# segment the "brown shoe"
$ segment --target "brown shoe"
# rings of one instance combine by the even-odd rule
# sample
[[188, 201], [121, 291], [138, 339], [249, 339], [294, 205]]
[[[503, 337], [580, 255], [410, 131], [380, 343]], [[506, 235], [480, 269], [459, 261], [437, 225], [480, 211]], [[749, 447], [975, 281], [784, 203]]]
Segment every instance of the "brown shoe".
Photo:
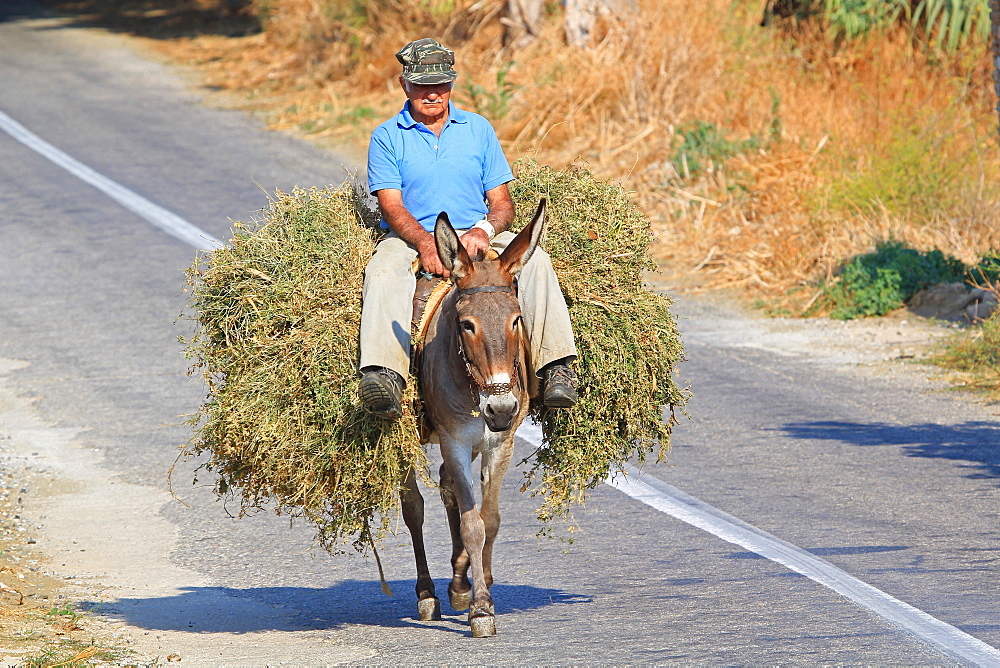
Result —
[[402, 395], [405, 384], [404, 379], [395, 371], [381, 367], [368, 369], [364, 372], [359, 384], [359, 397], [364, 408], [378, 417], [386, 419], [399, 419], [402, 415]]
[[571, 408], [578, 402], [578, 394], [576, 389], [577, 377], [575, 373], [568, 365], [560, 363], [554, 363], [547, 366], [544, 370], [543, 378], [544, 380], [543, 405], [547, 407], [560, 408]]

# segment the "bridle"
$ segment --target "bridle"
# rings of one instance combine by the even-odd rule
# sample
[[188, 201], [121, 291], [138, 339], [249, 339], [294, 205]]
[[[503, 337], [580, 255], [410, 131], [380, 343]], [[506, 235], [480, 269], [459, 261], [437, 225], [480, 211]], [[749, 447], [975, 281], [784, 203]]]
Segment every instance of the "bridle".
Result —
[[[518, 380], [519, 372], [519, 357], [515, 356], [514, 365], [511, 381], [506, 383], [494, 383], [486, 384], [479, 381], [473, 372], [472, 366], [463, 346], [461, 333], [457, 335], [458, 351], [465, 365], [467, 374], [471, 382], [470, 387], [474, 404], [479, 405], [479, 397], [476, 388], [480, 391], [492, 396], [500, 396], [510, 393]], [[511, 286], [479, 286], [457, 290], [459, 297], [478, 293], [501, 292], [516, 294], [515, 288]]]

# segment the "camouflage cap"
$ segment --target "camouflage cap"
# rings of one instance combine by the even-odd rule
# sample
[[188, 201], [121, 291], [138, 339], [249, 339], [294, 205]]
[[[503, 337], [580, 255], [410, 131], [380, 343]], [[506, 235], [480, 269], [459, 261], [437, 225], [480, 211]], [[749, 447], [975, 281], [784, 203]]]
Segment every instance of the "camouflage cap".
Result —
[[457, 74], [453, 68], [454, 62], [454, 52], [440, 44], [437, 40], [430, 38], [423, 38], [412, 42], [403, 47], [396, 55], [397, 60], [403, 65], [403, 80], [418, 84], [437, 84], [455, 81]]

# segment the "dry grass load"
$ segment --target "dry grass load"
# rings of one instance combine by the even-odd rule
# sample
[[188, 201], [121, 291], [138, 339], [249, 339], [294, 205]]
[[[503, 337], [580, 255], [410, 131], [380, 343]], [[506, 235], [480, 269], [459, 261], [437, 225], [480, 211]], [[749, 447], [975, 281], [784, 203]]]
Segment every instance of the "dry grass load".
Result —
[[[398, 508], [398, 492], [407, 466], [425, 467], [410, 401], [403, 419], [389, 423], [372, 418], [359, 407], [356, 392], [362, 273], [379, 235], [362, 200], [350, 185], [333, 190], [298, 190], [289, 195], [279, 193], [259, 223], [237, 227], [230, 245], [200, 258], [189, 271], [192, 315], [199, 329], [187, 342], [187, 353], [205, 377], [209, 396], [191, 422], [196, 431], [184, 454], [210, 456], [203, 466], [215, 476], [219, 495], [237, 495], [243, 512], [266, 507], [314, 522], [322, 543], [331, 550], [351, 539], [359, 549], [388, 530]], [[518, 163], [514, 194], [521, 216], [528, 216], [542, 194], [551, 199], [546, 240], [569, 303], [580, 351], [581, 402], [571, 411], [536, 410], [547, 444], [538, 451], [523, 486], [544, 497], [538, 515], [544, 521], [565, 514], [585, 493], [627, 459], [666, 454], [675, 411], [687, 398], [671, 376], [683, 353], [667, 298], [644, 289], [641, 274], [651, 267], [649, 223], [620, 187], [601, 181], [581, 166], [559, 172], [527, 160]]]
[[546, 446], [538, 450], [525, 487], [530, 486], [532, 475], [539, 481], [536, 490], [545, 496], [539, 517], [548, 520], [582, 499], [583, 489], [595, 486], [621, 463], [635, 456], [641, 462], [648, 452], [656, 450], [658, 458], [665, 456], [676, 408], [684, 406], [687, 392], [678, 387], [672, 374], [684, 354], [670, 309], [670, 298], [643, 287], [643, 273], [656, 267], [647, 252], [651, 239], [648, 219], [639, 211], [622, 188], [600, 180], [580, 165], [559, 172], [524, 158], [516, 164], [518, 178], [512, 186], [512, 195], [519, 204], [517, 228], [527, 223], [533, 204], [542, 196], [549, 198], [544, 246], [550, 254], [568, 304], [579, 354], [580, 404], [572, 410], [538, 409], [535, 414], [541, 419]]
[[205, 467], [216, 476], [216, 491], [221, 495], [238, 492], [243, 512], [274, 502], [277, 511], [305, 517], [318, 526], [321, 540], [331, 546], [354, 534], [360, 544], [385, 529], [396, 508], [399, 483], [408, 466], [422, 464], [412, 412], [396, 423], [383, 423], [362, 411], [356, 397], [357, 334], [360, 323], [360, 297], [364, 266], [374, 250], [376, 231], [359, 219], [358, 197], [350, 186], [334, 190], [297, 190], [289, 195], [278, 193], [259, 226], [237, 227], [229, 245], [197, 260], [188, 273], [198, 331], [187, 343], [187, 354], [203, 372], [209, 397], [192, 420], [197, 429], [185, 452], [190, 455], [208, 451], [211, 456]]

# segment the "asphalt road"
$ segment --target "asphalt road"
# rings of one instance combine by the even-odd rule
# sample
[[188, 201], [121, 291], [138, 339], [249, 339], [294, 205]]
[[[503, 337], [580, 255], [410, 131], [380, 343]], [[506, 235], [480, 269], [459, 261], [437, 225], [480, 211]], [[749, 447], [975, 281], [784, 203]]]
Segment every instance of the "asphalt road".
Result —
[[[188, 434], [181, 417], [195, 410], [202, 395], [180, 352], [183, 270], [193, 261], [194, 247], [160, 230], [11, 137], [0, 133], [0, 387], [28, 404], [40, 440], [27, 449], [75, 481], [57, 499], [37, 502], [47, 530], [38, 545], [76, 574], [109, 618], [119, 620], [143, 652], [177, 652], [193, 663], [468, 663], [935, 664], [961, 662], [856, 603], [788, 569], [603, 486], [575, 516], [580, 528], [569, 541], [536, 537], [535, 501], [517, 493], [518, 473], [508, 476], [495, 590], [499, 637], [470, 640], [460, 615], [447, 613], [440, 623], [418, 623], [412, 598], [412, 565], [405, 531], [382, 554], [396, 597], [382, 596], [373, 564], [353, 554], [328, 555], [313, 547], [309, 527], [267, 514], [234, 520], [204, 486], [189, 486], [191, 464], [173, 475], [182, 504], [166, 495], [166, 476]], [[991, 410], [936, 391], [913, 374], [878, 374], [819, 363], [814, 357], [752, 345], [753, 325], [719, 306], [685, 302], [679, 306], [688, 354], [680, 376], [694, 388], [689, 417], [677, 429], [670, 465], [649, 465], [647, 473], [807, 551], [875, 587], [995, 647], [1000, 645], [1000, 504], [1000, 426]], [[251, 219], [275, 189], [337, 183], [347, 159], [263, 130], [252, 118], [204, 106], [176, 72], [144, 57], [122, 39], [46, 18], [29, 2], [7, 2], [0, 10], [0, 111], [87, 166], [217, 237], [226, 239], [231, 220]], [[443, 580], [448, 572], [444, 515], [429, 498], [432, 573]]]

